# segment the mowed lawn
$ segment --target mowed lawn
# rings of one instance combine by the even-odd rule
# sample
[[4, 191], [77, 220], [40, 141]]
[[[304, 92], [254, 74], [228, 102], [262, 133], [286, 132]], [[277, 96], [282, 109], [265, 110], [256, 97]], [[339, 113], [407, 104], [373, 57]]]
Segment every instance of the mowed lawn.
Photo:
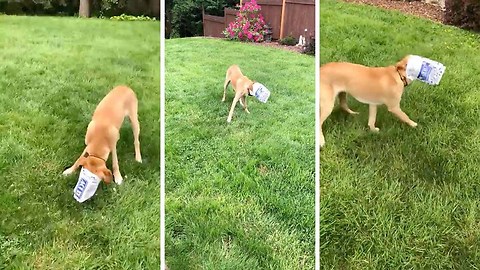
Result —
[[[158, 269], [160, 265], [160, 222], [159, 117], [160, 113], [159, 22], [118, 22], [94, 19], [0, 16], [0, 269]], [[117, 146], [120, 169], [124, 177], [123, 186], [101, 184], [94, 198], [81, 204], [74, 200], [72, 192], [78, 178], [78, 172], [68, 177], [61, 176], [64, 168], [71, 165], [83, 150], [85, 132], [96, 104], [117, 84], [127, 84], [136, 91], [139, 101], [140, 139], [144, 164], [135, 163], [133, 137], [129, 121], [125, 120]], [[106, 165], [111, 168], [110, 158]]]
[[[275, 49], [218, 39], [198, 38], [166, 40], [166, 76], [165, 80], [166, 110], [166, 248], [166, 261], [171, 269], [314, 269], [314, 261], [315, 135], [315, 66], [313, 57]], [[226, 70], [232, 64], [238, 64], [245, 75], [265, 85], [272, 93], [266, 105], [251, 97], [246, 98], [251, 114], [246, 114], [238, 103], [232, 121], [228, 125], [226, 119], [234, 96], [232, 88], [228, 88], [226, 102], [221, 102]]]
[[401, 122], [384, 107], [378, 109], [377, 120], [380, 133], [376, 134], [368, 131], [368, 106], [349, 98], [350, 107], [361, 112], [359, 116], [348, 116], [337, 108], [323, 126], [327, 144], [321, 153], [320, 261], [323, 269], [478, 269], [480, 265], [480, 105], [480, 35], [413, 17], [368, 6], [344, 3], [330, 0], [321, 0], [321, 64], [333, 61], [348, 61], [374, 66], [384, 66], [394, 64], [406, 54], [417, 54], [443, 63], [447, 67], [440, 86], [432, 86], [416, 81], [405, 89], [401, 107], [419, 126], [414, 129]]

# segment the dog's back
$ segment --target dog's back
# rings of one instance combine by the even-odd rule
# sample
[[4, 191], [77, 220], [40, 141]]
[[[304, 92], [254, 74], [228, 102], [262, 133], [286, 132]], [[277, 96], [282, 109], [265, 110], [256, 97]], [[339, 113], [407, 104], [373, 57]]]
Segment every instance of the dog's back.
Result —
[[230, 82], [234, 87], [235, 88], [238, 80], [244, 77], [244, 76], [240, 69], [238, 65], [231, 65], [227, 70], [226, 77], [226, 81]]
[[132, 108], [137, 106], [137, 99], [135, 94], [133, 90], [126, 86], [117, 86], [108, 93], [100, 102], [97, 106], [94, 112], [92, 117], [92, 121], [97, 121], [101, 120], [110, 122], [118, 128], [119, 128], [123, 122], [124, 117], [131, 113]]

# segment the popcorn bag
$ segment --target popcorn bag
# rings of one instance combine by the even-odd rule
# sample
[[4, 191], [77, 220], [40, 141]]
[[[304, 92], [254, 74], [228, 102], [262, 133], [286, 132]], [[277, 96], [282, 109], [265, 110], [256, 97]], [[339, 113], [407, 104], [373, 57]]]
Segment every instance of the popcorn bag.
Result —
[[95, 193], [98, 187], [101, 180], [100, 178], [91, 172], [86, 169], [82, 167], [77, 184], [76, 185], [73, 192], [73, 196], [77, 201], [81, 203], [87, 200], [92, 197]]
[[438, 85], [444, 73], [446, 68], [443, 64], [430, 59], [426, 58], [420, 56], [412, 55], [409, 59], [407, 64], [406, 73], [408, 79], [413, 81], [414, 80], [418, 80], [426, 83], [430, 85]]
[[270, 95], [270, 91], [263, 85], [257, 82], [253, 84], [253, 89], [254, 95], [260, 102], [265, 103], [266, 103]]

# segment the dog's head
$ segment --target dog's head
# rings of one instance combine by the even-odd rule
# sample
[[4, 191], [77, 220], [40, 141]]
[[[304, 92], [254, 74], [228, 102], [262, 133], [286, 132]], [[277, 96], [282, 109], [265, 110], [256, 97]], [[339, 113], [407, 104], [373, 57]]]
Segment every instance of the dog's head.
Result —
[[408, 61], [410, 57], [410, 55], [408, 55], [406, 56], [398, 62], [396, 63], [395, 67], [404, 85], [405, 86], [407, 86], [413, 81], [409, 79], [408, 80], [406, 72]]
[[109, 184], [113, 181], [112, 173], [106, 166], [106, 162], [102, 158], [95, 156], [86, 154], [86, 156], [82, 157], [80, 161], [80, 165], [100, 178], [107, 184]]

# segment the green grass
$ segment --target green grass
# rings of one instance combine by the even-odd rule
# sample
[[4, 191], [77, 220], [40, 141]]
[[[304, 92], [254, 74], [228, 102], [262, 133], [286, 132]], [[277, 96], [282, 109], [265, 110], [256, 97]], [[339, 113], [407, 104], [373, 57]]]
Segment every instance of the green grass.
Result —
[[[281, 50], [215, 39], [189, 38], [166, 40], [166, 138], [166, 262], [172, 270], [179, 269], [314, 269], [314, 197], [315, 191], [314, 174], [315, 136], [314, 122], [315, 93], [314, 58]], [[266, 105], [249, 96], [248, 103], [251, 114], [246, 114], [238, 103], [231, 123], [227, 124], [226, 120], [233, 97], [233, 91], [229, 86], [226, 103], [221, 102], [226, 69], [232, 64], [238, 64], [245, 75], [264, 84], [272, 93]]]
[[323, 127], [326, 138], [326, 146], [321, 152], [321, 203], [320, 226], [321, 264], [323, 269], [478, 269], [480, 262], [480, 123], [478, 116], [480, 105], [480, 65], [480, 36], [449, 26], [445, 26], [425, 20], [371, 7], [328, 0], [321, 0], [321, 63], [336, 61], [348, 61], [375, 66], [393, 65], [406, 54], [416, 54], [442, 62], [447, 68], [440, 85], [435, 87], [417, 81], [405, 89], [401, 107], [419, 126], [414, 129], [401, 122], [383, 107], [379, 108], [376, 121], [381, 133], [375, 134], [367, 130], [368, 107], [349, 98], [351, 108], [361, 112], [359, 116], [348, 116], [336, 108]]
[[[159, 105], [159, 22], [118, 22], [94, 19], [0, 16], [0, 248], [0, 269], [158, 269], [160, 264], [159, 163], [160, 156]], [[120, 167], [125, 180], [122, 186], [101, 184], [94, 198], [82, 204], [75, 201], [72, 193], [79, 173], [69, 177], [62, 177], [62, 170], [73, 163], [83, 149], [85, 132], [95, 106], [116, 84], [127, 84], [135, 90], [139, 99], [140, 138], [144, 163], [139, 165], [134, 159], [133, 137], [129, 121], [125, 121], [117, 147]], [[111, 161], [106, 164], [111, 168]]]

